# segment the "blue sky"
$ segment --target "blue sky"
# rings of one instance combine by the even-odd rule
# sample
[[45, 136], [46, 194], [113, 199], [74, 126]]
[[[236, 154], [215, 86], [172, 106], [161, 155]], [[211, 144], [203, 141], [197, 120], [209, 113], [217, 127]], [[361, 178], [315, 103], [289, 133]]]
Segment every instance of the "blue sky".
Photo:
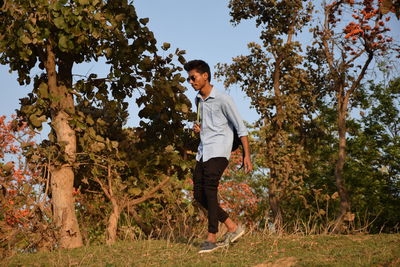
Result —
[[[200, 1], [190, 0], [135, 0], [134, 4], [140, 17], [150, 17], [148, 26], [154, 33], [159, 45], [165, 42], [170, 42], [172, 52], [177, 48], [183, 49], [187, 52], [185, 56], [187, 60], [196, 59], [202, 59], [208, 62], [213, 71], [216, 63], [229, 63], [232, 57], [248, 53], [247, 43], [258, 40], [259, 30], [255, 28], [255, 24], [251, 21], [243, 22], [234, 28], [230, 22], [228, 4], [228, 0], [204, 0]], [[16, 73], [9, 74], [7, 66], [0, 65], [0, 78], [2, 94], [0, 101], [0, 115], [9, 115], [15, 113], [15, 109], [19, 108], [19, 98], [24, 97], [31, 91], [32, 85], [22, 87], [18, 85]], [[258, 116], [254, 110], [250, 108], [250, 101], [241, 91], [239, 87], [233, 87], [228, 93], [233, 97], [244, 120], [251, 123], [257, 120]], [[105, 76], [109, 69], [105, 64], [93, 62], [89, 64], [84, 64], [74, 67], [73, 74], [86, 75], [92, 72]], [[138, 124], [137, 113], [138, 109], [134, 103], [134, 99], [130, 99], [129, 115], [128, 126], [134, 126]], [[195, 94], [192, 88], [188, 85], [187, 95], [192, 101]], [[223, 84], [214, 80], [212, 84], [223, 91]], [[32, 70], [31, 77], [37, 74], [39, 70]], [[306, 40], [302, 34], [303, 42]], [[395, 31], [399, 32], [398, 27]]]

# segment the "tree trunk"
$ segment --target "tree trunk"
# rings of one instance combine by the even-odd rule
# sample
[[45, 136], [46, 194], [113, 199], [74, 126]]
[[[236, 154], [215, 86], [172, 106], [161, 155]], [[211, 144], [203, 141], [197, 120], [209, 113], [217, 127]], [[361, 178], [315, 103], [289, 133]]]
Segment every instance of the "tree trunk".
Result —
[[71, 167], [53, 167], [51, 170], [51, 185], [52, 197], [53, 215], [55, 224], [59, 230], [58, 236], [59, 240], [59, 246], [62, 248], [75, 248], [83, 245], [80, 231], [75, 211], [73, 195], [73, 186], [74, 174]]
[[346, 154], [346, 131], [347, 133], [346, 124], [346, 119], [347, 111], [348, 99], [341, 95], [338, 100], [338, 119], [339, 145], [338, 157], [335, 169], [335, 179], [337, 188], [340, 198], [340, 204], [339, 213], [337, 217], [335, 222], [333, 232], [340, 232], [344, 221], [345, 216], [350, 210], [350, 203], [348, 193], [346, 189], [343, 174], [343, 170], [345, 162]]
[[121, 210], [116, 199], [112, 198], [111, 200], [112, 204], [112, 212], [109, 218], [106, 233], [106, 242], [107, 244], [111, 244], [115, 243], [117, 236], [117, 231], [118, 223], [120, 216]]
[[50, 168], [51, 178], [51, 196], [54, 220], [55, 224], [59, 231], [58, 235], [59, 239], [59, 246], [62, 248], [72, 248], [79, 247], [83, 245], [82, 239], [75, 211], [75, 205], [73, 195], [73, 190], [74, 174], [72, 165], [75, 161], [76, 155], [76, 134], [69, 124], [70, 116], [67, 112], [74, 112], [74, 108], [73, 97], [68, 91], [65, 85], [59, 85], [57, 81], [56, 64], [56, 60], [50, 43], [47, 47], [47, 58], [45, 64], [48, 77], [48, 85], [50, 94], [55, 100], [51, 103], [52, 113], [52, 120], [51, 125], [56, 135], [57, 144], [64, 145], [66, 156], [68, 163], [60, 165], [54, 165]]
[[277, 195], [277, 187], [275, 183], [277, 183], [277, 178], [273, 179], [272, 178], [272, 182], [269, 187], [268, 192], [269, 202], [272, 214], [273, 223], [275, 231], [277, 231], [278, 232], [282, 230], [283, 219], [281, 210], [280, 205], [279, 197]]
[[[267, 142], [270, 142], [270, 146], [273, 147], [279, 146], [280, 140], [279, 134], [282, 129], [283, 120], [284, 116], [283, 105], [281, 101], [280, 78], [281, 71], [280, 66], [282, 60], [282, 56], [277, 56], [275, 64], [275, 68], [272, 76], [273, 78], [274, 98], [275, 96], [276, 111], [275, 122], [273, 122], [273, 137], [271, 140], [267, 140]], [[280, 201], [277, 195], [278, 187], [279, 189], [278, 181], [279, 177], [277, 177], [275, 173], [277, 166], [273, 163], [270, 168], [271, 181], [270, 185], [268, 189], [268, 196], [270, 208], [272, 213], [273, 224], [275, 231], [280, 231], [282, 228], [283, 220], [281, 211], [280, 206]]]

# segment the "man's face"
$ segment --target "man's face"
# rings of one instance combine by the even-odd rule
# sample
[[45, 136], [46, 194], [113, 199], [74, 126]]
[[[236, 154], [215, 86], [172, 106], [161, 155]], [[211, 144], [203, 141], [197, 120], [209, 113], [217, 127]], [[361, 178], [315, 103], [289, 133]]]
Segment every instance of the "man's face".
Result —
[[208, 74], [206, 73], [201, 74], [196, 70], [194, 69], [188, 72], [189, 78], [188, 76], [188, 81], [196, 91], [198, 91], [200, 90], [207, 84], [208, 80]]

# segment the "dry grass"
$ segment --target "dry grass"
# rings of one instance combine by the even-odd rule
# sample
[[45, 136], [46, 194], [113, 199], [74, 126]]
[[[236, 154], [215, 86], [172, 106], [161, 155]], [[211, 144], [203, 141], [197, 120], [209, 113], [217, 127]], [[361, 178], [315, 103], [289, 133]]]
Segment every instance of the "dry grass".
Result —
[[199, 255], [197, 251], [200, 240], [194, 240], [190, 243], [175, 243], [164, 240], [146, 240], [131, 242], [123, 241], [111, 246], [93, 246], [70, 250], [57, 251], [49, 253], [22, 254], [3, 260], [0, 266], [259, 266], [390, 266], [400, 266], [400, 234], [384, 235], [332, 235], [298, 236], [294, 235], [282, 236], [261, 235], [253, 233], [247, 235], [237, 243], [228, 248], [218, 250], [212, 253]]

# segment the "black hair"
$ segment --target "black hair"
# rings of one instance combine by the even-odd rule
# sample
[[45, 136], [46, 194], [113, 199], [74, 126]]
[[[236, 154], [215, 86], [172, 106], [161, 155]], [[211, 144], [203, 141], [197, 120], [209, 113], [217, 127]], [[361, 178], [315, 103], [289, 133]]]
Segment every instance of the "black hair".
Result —
[[195, 70], [201, 74], [206, 73], [208, 73], [208, 80], [210, 83], [211, 79], [211, 74], [209, 65], [204, 61], [202, 60], [192, 60], [184, 64], [184, 69], [188, 72], [192, 70]]

